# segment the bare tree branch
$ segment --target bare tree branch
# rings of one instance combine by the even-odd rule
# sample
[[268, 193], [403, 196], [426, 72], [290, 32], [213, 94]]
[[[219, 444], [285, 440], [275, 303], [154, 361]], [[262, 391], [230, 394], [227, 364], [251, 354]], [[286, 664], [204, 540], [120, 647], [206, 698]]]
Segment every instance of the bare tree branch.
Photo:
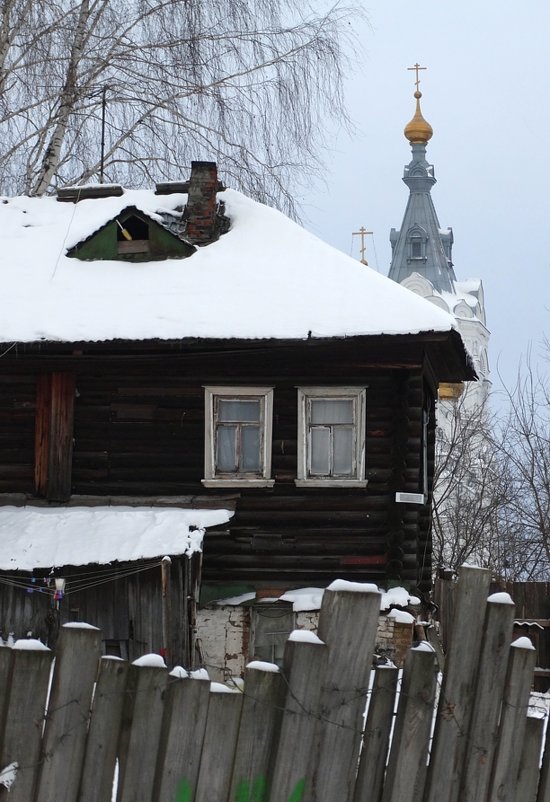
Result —
[[293, 189], [298, 181], [319, 169], [319, 154], [328, 120], [339, 126], [350, 123], [343, 105], [342, 80], [351, 43], [351, 16], [358, 11], [338, 4], [320, 10], [321, 0], [297, 4], [284, 0], [234, 0], [193, 2], [140, 0], [47, 0], [38, 8], [28, 0], [4, 0], [0, 20], [0, 82], [4, 90], [0, 104], [0, 192], [45, 194], [64, 184], [86, 181], [98, 173], [102, 87], [107, 86], [107, 148], [105, 168], [110, 179], [137, 186], [146, 180], [180, 177], [191, 159], [217, 159], [233, 185], [294, 213]]

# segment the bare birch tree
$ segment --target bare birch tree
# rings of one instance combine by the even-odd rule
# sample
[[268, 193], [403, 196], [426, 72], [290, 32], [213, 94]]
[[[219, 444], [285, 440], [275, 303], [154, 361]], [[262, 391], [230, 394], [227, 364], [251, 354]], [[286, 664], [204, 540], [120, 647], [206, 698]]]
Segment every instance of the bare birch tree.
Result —
[[471, 562], [501, 572], [500, 515], [507, 498], [507, 476], [502, 470], [500, 455], [494, 448], [494, 424], [487, 405], [470, 408], [463, 395], [449, 410], [449, 420], [446, 428], [438, 428], [434, 477], [432, 533], [434, 565], [456, 569], [465, 562]]
[[535, 372], [528, 357], [513, 389], [506, 391], [506, 402], [499, 416], [491, 416], [486, 408], [468, 409], [460, 401], [453, 409], [449, 435], [439, 429], [434, 484], [434, 508], [432, 532], [434, 564], [457, 569], [465, 560], [492, 569], [496, 577], [509, 580], [550, 580], [550, 383], [543, 374]]
[[547, 377], [540, 372], [535, 372], [528, 355], [523, 372], [519, 372], [515, 388], [507, 393], [508, 410], [499, 428], [495, 444], [501, 463], [509, 478], [509, 489], [503, 514], [502, 545], [505, 568], [509, 578], [521, 578], [527, 580], [548, 580], [550, 576], [550, 384]]
[[284, 0], [85, 0], [1, 0], [0, 25], [0, 191], [45, 194], [60, 185], [85, 181], [97, 176], [100, 164], [100, 135], [103, 97], [106, 101], [105, 177], [134, 185], [160, 178], [182, 177], [191, 159], [218, 159], [226, 179], [260, 199], [275, 202], [292, 212], [294, 208], [290, 188], [294, 179], [316, 169], [327, 121], [347, 122], [341, 91], [345, 53], [349, 51], [350, 9], [337, 5], [319, 10], [318, 2], [299, 4]]

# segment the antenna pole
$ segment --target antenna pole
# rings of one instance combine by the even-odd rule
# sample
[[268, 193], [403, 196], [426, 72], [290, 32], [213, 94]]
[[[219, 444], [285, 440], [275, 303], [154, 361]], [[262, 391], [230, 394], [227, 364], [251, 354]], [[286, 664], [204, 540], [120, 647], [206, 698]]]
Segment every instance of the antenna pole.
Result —
[[99, 180], [100, 184], [104, 184], [104, 168], [105, 146], [105, 135], [106, 113], [106, 101], [107, 85], [105, 84], [102, 88], [102, 105], [101, 128], [101, 140], [100, 171]]

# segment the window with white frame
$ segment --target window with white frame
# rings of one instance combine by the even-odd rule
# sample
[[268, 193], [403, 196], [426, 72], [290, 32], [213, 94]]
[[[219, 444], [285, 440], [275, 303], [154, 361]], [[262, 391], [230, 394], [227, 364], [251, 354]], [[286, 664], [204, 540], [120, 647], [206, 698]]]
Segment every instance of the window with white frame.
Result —
[[300, 486], [366, 486], [365, 471], [365, 433], [366, 389], [353, 387], [333, 387], [329, 388], [305, 387], [298, 389], [298, 470], [296, 484]]
[[245, 484], [260, 486], [271, 486], [271, 459], [273, 388], [259, 387], [205, 387], [205, 477], [202, 482], [206, 486], [233, 486]]

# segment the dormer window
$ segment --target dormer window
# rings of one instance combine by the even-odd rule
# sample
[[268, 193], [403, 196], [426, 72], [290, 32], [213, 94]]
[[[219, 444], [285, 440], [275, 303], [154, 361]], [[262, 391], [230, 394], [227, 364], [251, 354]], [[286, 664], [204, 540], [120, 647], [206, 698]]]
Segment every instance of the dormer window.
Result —
[[426, 250], [428, 239], [426, 232], [422, 227], [415, 225], [407, 233], [408, 255], [408, 261], [426, 260]]
[[122, 255], [131, 254], [138, 254], [149, 253], [150, 249], [149, 238], [149, 226], [146, 221], [135, 215], [131, 215], [122, 219], [116, 218], [117, 230], [117, 252]]
[[423, 257], [422, 249], [422, 241], [420, 237], [416, 236], [411, 238], [411, 257], [415, 259], [418, 258], [418, 259]]
[[67, 256], [85, 260], [119, 260], [129, 262], [146, 262], [172, 258], [186, 258], [196, 252], [196, 247], [181, 236], [181, 231], [177, 224], [181, 221], [177, 210], [172, 214], [157, 214], [153, 217], [134, 206], [128, 206], [121, 210], [101, 227], [90, 232], [89, 236], [82, 240], [67, 251]]

